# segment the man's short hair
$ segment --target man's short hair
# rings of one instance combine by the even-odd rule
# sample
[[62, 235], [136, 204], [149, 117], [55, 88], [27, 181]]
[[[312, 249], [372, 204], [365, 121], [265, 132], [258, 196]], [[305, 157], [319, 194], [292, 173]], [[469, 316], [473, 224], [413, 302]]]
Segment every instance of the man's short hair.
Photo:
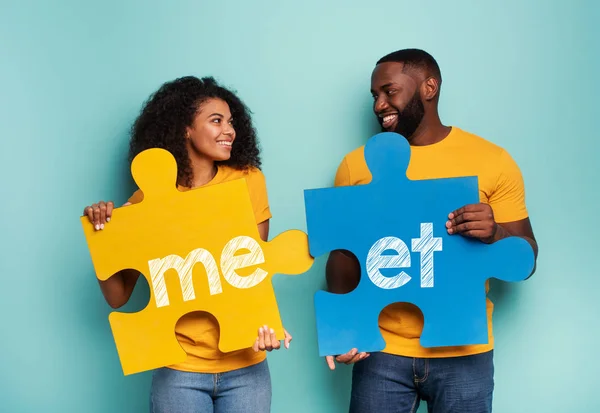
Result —
[[395, 62], [404, 64], [405, 70], [416, 69], [424, 72], [428, 76], [432, 76], [436, 78], [441, 85], [442, 79], [441, 72], [438, 64], [434, 58], [428, 53], [422, 50], [413, 48], [411, 49], [403, 49], [390, 53], [378, 60], [377, 64], [388, 62]]

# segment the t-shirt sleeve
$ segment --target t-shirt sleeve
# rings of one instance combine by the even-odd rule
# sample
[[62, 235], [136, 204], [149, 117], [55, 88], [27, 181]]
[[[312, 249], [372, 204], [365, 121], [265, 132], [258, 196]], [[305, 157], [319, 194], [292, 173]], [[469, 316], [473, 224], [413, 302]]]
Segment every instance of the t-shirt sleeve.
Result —
[[528, 211], [526, 206], [524, 180], [519, 167], [509, 153], [503, 150], [500, 155], [499, 162], [499, 171], [497, 183], [495, 188], [489, 199], [489, 203], [492, 208], [496, 222], [501, 223], [516, 221], [524, 219], [528, 217]]
[[272, 216], [270, 209], [265, 176], [260, 170], [254, 169], [248, 173], [246, 178], [257, 225], [271, 218]]
[[334, 184], [335, 187], [344, 186], [350, 186], [351, 184], [350, 169], [348, 165], [348, 162], [346, 158], [344, 158], [338, 167], [335, 177]]

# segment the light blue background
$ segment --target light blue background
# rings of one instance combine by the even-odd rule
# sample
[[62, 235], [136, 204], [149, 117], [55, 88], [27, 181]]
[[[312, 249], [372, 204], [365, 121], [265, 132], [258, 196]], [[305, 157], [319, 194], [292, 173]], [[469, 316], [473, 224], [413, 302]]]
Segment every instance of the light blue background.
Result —
[[[591, 1], [382, 1], [376, 2], [162, 1], [4, 1], [0, 2], [0, 176], [2, 180], [0, 208], [0, 311], [3, 328], [0, 343], [0, 410], [7, 412], [146, 412], [150, 374], [123, 377], [107, 320], [108, 310], [97, 285], [78, 218], [85, 205], [102, 198], [123, 202], [133, 189], [126, 161], [127, 132], [143, 100], [164, 81], [186, 74], [213, 75], [236, 89], [253, 111], [264, 150], [264, 163], [273, 214], [272, 236], [289, 228], [305, 228], [302, 189], [330, 185], [340, 158], [377, 131], [370, 109], [369, 76], [378, 57], [403, 47], [422, 47], [438, 58], [443, 74], [441, 113], [444, 121], [481, 135], [505, 147], [520, 165], [526, 181], [528, 204], [541, 250], [538, 270], [534, 278], [520, 285], [494, 285], [496, 349], [495, 412], [590, 412], [600, 410], [597, 387], [600, 362], [597, 353], [600, 279], [593, 258], [598, 252], [598, 134], [597, 130], [600, 60], [598, 54], [600, 7]], [[312, 296], [323, 285], [322, 258], [309, 273], [295, 278], [279, 276], [275, 281], [284, 322], [295, 337], [290, 350], [270, 355], [274, 392], [273, 413], [347, 411], [351, 370], [344, 366], [331, 374], [317, 354]], [[127, 310], [141, 309], [148, 287], [141, 285]]]

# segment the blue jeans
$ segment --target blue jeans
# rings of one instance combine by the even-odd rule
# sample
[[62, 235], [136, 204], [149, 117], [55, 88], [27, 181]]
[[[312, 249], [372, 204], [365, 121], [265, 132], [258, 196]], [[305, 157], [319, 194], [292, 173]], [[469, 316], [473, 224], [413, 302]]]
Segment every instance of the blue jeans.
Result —
[[384, 412], [389, 413], [416, 413], [422, 399], [426, 401], [429, 413], [491, 413], [494, 378], [493, 351], [485, 353], [463, 357], [422, 359], [418, 358], [410, 358], [382, 353], [373, 353], [366, 359], [355, 364], [353, 368], [350, 413]]
[[166, 368], [161, 368], [154, 371], [152, 381], [150, 401], [150, 413], [157, 413], [266, 413], [270, 412], [271, 400], [271, 379], [266, 359], [258, 364], [232, 371], [214, 374], [185, 372]]

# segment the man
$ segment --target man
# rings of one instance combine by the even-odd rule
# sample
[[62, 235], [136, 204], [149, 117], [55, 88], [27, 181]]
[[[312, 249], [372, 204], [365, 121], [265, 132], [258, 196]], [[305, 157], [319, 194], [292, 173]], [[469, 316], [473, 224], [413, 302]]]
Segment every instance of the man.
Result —
[[[394, 131], [406, 137], [410, 144], [412, 154], [407, 174], [410, 179], [427, 179], [478, 175], [480, 203], [463, 207], [455, 211], [448, 211], [447, 232], [453, 236], [473, 237], [485, 243], [492, 243], [509, 236], [523, 237], [531, 244], [537, 257], [537, 246], [525, 203], [524, 183], [519, 168], [507, 152], [495, 144], [458, 128], [443, 125], [437, 112], [442, 78], [438, 64], [428, 52], [415, 49], [406, 49], [391, 53], [378, 61], [371, 77], [371, 90], [374, 100], [374, 111], [384, 131]], [[336, 362], [354, 364], [350, 413], [385, 412], [407, 413], [416, 411], [421, 400], [426, 400], [431, 413], [491, 413], [494, 382], [492, 317], [493, 305], [488, 298], [487, 304], [489, 344], [456, 347], [422, 348], [419, 343], [424, 318], [419, 309], [407, 303], [396, 303], [385, 308], [380, 315], [379, 325], [387, 346], [382, 352], [370, 354], [358, 353], [356, 349], [335, 357]], [[331, 253], [326, 266], [326, 275], [329, 291], [337, 293], [347, 293], [356, 287], [360, 278], [360, 264], [351, 252], [338, 250]], [[372, 179], [364, 158], [364, 146], [346, 155], [337, 171], [335, 185], [340, 186], [367, 184]], [[327, 361], [331, 369], [335, 369], [334, 356], [328, 356]]]

